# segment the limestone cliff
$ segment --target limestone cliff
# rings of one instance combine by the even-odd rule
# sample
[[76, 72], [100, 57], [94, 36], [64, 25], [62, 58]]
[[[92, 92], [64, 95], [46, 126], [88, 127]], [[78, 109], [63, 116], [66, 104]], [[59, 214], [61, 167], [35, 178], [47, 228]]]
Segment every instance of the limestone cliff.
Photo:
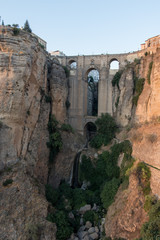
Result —
[[[0, 177], [1, 182], [0, 189], [0, 196], [1, 200], [0, 211], [0, 240], [21, 239], [25, 240], [30, 238], [29, 234], [37, 234], [42, 239], [55, 239], [55, 234], [56, 230], [55, 225], [46, 221], [48, 207], [48, 203], [45, 198], [44, 189], [44, 184], [47, 183], [48, 173], [48, 166], [49, 150], [46, 145], [49, 136], [47, 127], [49, 115], [52, 111], [51, 104], [46, 102], [46, 98], [50, 93], [48, 92], [51, 87], [51, 96], [55, 77], [64, 88], [64, 93], [67, 92], [64, 81], [66, 80], [64, 70], [58, 63], [48, 60], [48, 55], [39, 44], [36, 38], [21, 30], [18, 35], [14, 34], [12, 28], [1, 26], [0, 33], [0, 80], [1, 84], [0, 97]], [[60, 111], [64, 114], [60, 116], [62, 123], [66, 117], [63, 103], [63, 107], [59, 106]], [[66, 99], [66, 94], [63, 94], [59, 99], [64, 103]], [[13, 181], [5, 187], [5, 183], [8, 179]], [[48, 74], [49, 70], [49, 66], [51, 66], [50, 74]], [[52, 102], [54, 104], [54, 98]]]
[[[160, 125], [159, 118], [160, 98], [159, 94], [160, 82], [160, 49], [157, 49], [154, 54], [141, 54], [141, 58], [138, 64], [129, 65], [124, 71], [119, 81], [119, 90], [116, 86], [113, 90], [114, 102], [119, 97], [119, 101], [116, 108], [114, 108], [114, 114], [119, 124], [126, 126], [129, 122], [131, 129], [128, 133], [128, 137], [132, 143], [133, 150], [132, 155], [138, 161], [143, 161], [152, 166], [150, 167], [151, 173], [151, 181], [150, 179], [152, 193], [156, 195], [159, 199], [160, 195], [160, 170], [159, 172], [160, 166], [159, 158], [160, 152]], [[134, 239], [139, 237], [141, 227], [144, 222], [147, 221], [147, 214], [145, 213], [143, 208], [144, 204], [144, 197], [141, 193], [135, 176], [131, 174], [130, 178], [128, 190], [122, 191], [120, 189], [116, 196], [115, 201], [110, 207], [107, 213], [105, 227], [107, 236], [118, 237], [122, 237], [128, 239]], [[138, 99], [137, 107], [133, 105], [132, 101], [134, 92], [134, 78], [135, 76], [139, 78], [145, 78], [144, 88]]]

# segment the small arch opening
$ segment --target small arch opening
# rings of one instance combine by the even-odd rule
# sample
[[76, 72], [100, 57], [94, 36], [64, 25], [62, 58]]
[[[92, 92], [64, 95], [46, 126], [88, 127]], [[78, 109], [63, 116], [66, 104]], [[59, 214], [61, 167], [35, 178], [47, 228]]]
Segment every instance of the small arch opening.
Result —
[[94, 137], [97, 131], [97, 129], [96, 125], [92, 122], [89, 122], [85, 125], [84, 130], [84, 132], [88, 143], [93, 137]]
[[69, 63], [70, 68], [72, 69], [76, 69], [77, 67], [77, 62], [74, 60], [70, 60]]
[[90, 116], [97, 116], [98, 114], [98, 86], [99, 76], [99, 72], [95, 69], [91, 69], [88, 71], [87, 78], [88, 85], [87, 94], [87, 115]]
[[117, 70], [118, 72], [119, 68], [119, 63], [117, 59], [112, 59], [110, 62], [110, 69], [113, 70]]

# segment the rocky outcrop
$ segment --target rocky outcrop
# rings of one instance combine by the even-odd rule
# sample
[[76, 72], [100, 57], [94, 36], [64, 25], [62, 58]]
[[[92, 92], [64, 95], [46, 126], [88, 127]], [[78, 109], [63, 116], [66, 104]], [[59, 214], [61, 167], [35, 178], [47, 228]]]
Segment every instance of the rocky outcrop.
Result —
[[49, 80], [50, 78], [50, 90], [52, 101], [52, 114], [54, 114], [55, 115], [57, 120], [61, 122], [67, 122], [67, 118], [66, 101], [68, 93], [67, 83], [67, 79], [64, 71], [56, 58], [54, 58], [52, 62], [51, 70]]
[[148, 220], [147, 214], [144, 209], [143, 206], [145, 201], [144, 196], [142, 191], [139, 187], [139, 183], [137, 178], [133, 173], [130, 177], [128, 189], [123, 191], [120, 188], [115, 198], [115, 202], [109, 207], [106, 218], [105, 225], [105, 229], [106, 235], [111, 237], [114, 238], [124, 238], [130, 240], [132, 240], [138, 237], [139, 239], [141, 226]]
[[[45, 198], [45, 193], [44, 186], [47, 182], [48, 176], [48, 168], [49, 150], [46, 145], [49, 137], [47, 126], [51, 109], [51, 104], [45, 100], [48, 95], [49, 85], [48, 80], [53, 80], [54, 76], [65, 87], [62, 83], [65, 77], [63, 68], [56, 62], [52, 63], [48, 58], [48, 54], [44, 50], [39, 44], [36, 38], [30, 34], [20, 30], [19, 34], [14, 36], [12, 28], [0, 26], [0, 81], [1, 85], [0, 98], [0, 190], [0, 196], [1, 200], [0, 209], [0, 239], [4, 240], [17, 239], [29, 239], [33, 237], [32, 235], [39, 237], [38, 239], [44, 239], [51, 240], [55, 239], [56, 229], [55, 225], [50, 223], [46, 219], [48, 208], [48, 203]], [[48, 63], [52, 66], [51, 71], [53, 76], [47, 79]], [[61, 121], [66, 117], [64, 111]]]
[[133, 68], [131, 67], [125, 70], [124, 70], [118, 84], [119, 87], [115, 86], [113, 89], [113, 112], [114, 116], [116, 119], [117, 123], [121, 125], [122, 126], [126, 126], [129, 122], [131, 120], [132, 114], [132, 110], [133, 106], [132, 102], [134, 85], [134, 75]]
[[61, 132], [63, 133], [61, 133], [63, 145], [62, 149], [56, 157], [51, 167], [49, 177], [49, 183], [55, 188], [57, 188], [58, 187], [61, 180], [65, 180], [70, 183], [72, 176], [72, 172], [75, 156], [76, 158], [76, 155], [80, 149], [83, 149], [84, 145], [84, 138], [80, 135], [76, 133]]

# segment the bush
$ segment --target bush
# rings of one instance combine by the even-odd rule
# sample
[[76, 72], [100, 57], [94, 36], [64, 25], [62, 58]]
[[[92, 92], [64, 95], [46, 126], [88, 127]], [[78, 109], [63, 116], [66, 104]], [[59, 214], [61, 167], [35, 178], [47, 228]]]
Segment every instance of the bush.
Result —
[[27, 239], [35, 240], [39, 240], [40, 239], [41, 231], [41, 226], [38, 224], [29, 223], [31, 224], [27, 225], [26, 230], [27, 231], [26, 235]]
[[151, 210], [149, 212], [149, 221], [143, 225], [142, 230], [141, 228], [141, 233], [142, 239], [151, 239], [155, 240], [158, 238], [156, 237], [160, 235], [160, 201], [157, 201], [151, 208]]
[[150, 188], [150, 180], [151, 174], [150, 170], [144, 162], [139, 162], [141, 163], [138, 163], [136, 171], [137, 176], [139, 180], [139, 183], [142, 188], [144, 195], [148, 195], [149, 194], [151, 189]]
[[133, 100], [132, 101], [135, 106], [137, 106], [138, 101], [139, 97], [141, 94], [142, 93], [145, 81], [145, 79], [143, 78], [137, 79], [139, 78], [135, 78], [135, 91], [134, 89], [135, 93], [135, 96], [133, 96]]
[[70, 103], [68, 99], [67, 99], [65, 103], [67, 111], [69, 109], [70, 105]]
[[148, 71], [147, 78], [148, 84], [150, 84], [150, 77], [152, 69], [153, 64], [153, 60], [152, 62], [150, 62]]
[[118, 90], [119, 88], [119, 81], [123, 72], [119, 70], [118, 73], [117, 71], [112, 80], [112, 84], [113, 88], [115, 86], [117, 86]]
[[116, 195], [118, 189], [120, 184], [120, 180], [115, 178], [114, 178], [110, 181], [105, 183], [105, 184], [102, 191], [100, 197], [101, 195], [101, 200], [103, 204], [103, 207], [106, 209], [113, 203], [115, 195]]
[[16, 27], [13, 27], [12, 31], [13, 29], [13, 35], [15, 36], [19, 35], [20, 31], [20, 29]]
[[75, 188], [73, 192], [73, 209], [77, 209], [76, 210], [81, 208], [83, 206], [87, 204], [86, 201], [85, 195], [85, 191], [79, 188]]
[[116, 129], [117, 131], [117, 126], [114, 119], [107, 113], [106, 114], [102, 114], [100, 118], [97, 119], [95, 123], [97, 127], [97, 133], [92, 139], [90, 143], [91, 147], [98, 148], [103, 144], [106, 145], [112, 140], [115, 135]]
[[65, 124], [65, 123], [61, 125], [61, 130], [64, 131], [74, 133], [74, 131], [70, 124]]
[[87, 221], [90, 221], [94, 226], [97, 222], [98, 224], [99, 217], [97, 216], [99, 215], [94, 212], [95, 211], [89, 210], [91, 211], [86, 211], [83, 216], [84, 221], [84, 225]]
[[45, 193], [47, 201], [52, 203], [53, 207], [55, 205], [58, 199], [59, 195], [58, 190], [53, 189], [52, 186], [51, 186], [47, 184], [45, 186]]
[[64, 240], [68, 239], [73, 231], [73, 229], [70, 225], [67, 218], [66, 214], [62, 211], [57, 211], [53, 216], [53, 214], [49, 214], [48, 213], [47, 220], [53, 222], [54, 224], [55, 222], [57, 226], [56, 239], [60, 240]]
[[147, 140], [152, 143], [156, 142], [157, 140], [157, 135], [152, 133], [152, 134], [147, 135]]
[[65, 66], [63, 66], [63, 68], [65, 72], [66, 78], [69, 78], [70, 74], [70, 70]]
[[49, 138], [49, 142], [47, 142], [47, 146], [50, 150], [50, 154], [49, 158], [50, 162], [53, 162], [53, 160], [58, 153], [62, 147], [62, 140], [61, 135], [58, 128], [58, 122], [53, 114], [52, 116], [50, 116], [48, 124]]
[[48, 103], [50, 103], [52, 99], [51, 96], [45, 95], [45, 101]]
[[13, 183], [13, 180], [11, 179], [7, 179], [3, 182], [3, 186], [6, 186]]

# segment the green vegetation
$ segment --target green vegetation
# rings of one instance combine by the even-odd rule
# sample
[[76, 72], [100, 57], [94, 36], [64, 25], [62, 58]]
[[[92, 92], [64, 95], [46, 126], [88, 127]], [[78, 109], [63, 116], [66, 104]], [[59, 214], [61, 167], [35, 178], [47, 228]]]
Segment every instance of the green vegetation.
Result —
[[152, 69], [153, 64], [153, 60], [152, 62], [150, 62], [148, 71], [147, 78], [148, 84], [150, 84], [150, 77]]
[[26, 20], [25, 24], [24, 22], [24, 26], [23, 30], [27, 32], [31, 33], [32, 31], [29, 24], [28, 20]]
[[57, 227], [56, 238], [59, 240], [65, 240], [70, 237], [71, 233], [73, 232], [73, 228], [71, 227], [69, 223], [66, 215], [65, 212], [61, 211], [57, 211], [57, 212], [53, 214], [49, 214], [47, 217], [47, 220], [52, 222], [56, 223]]
[[14, 37], [15, 36], [19, 35], [20, 31], [19, 26], [18, 24], [12, 24], [13, 29], [12, 27], [12, 29]]
[[140, 64], [141, 60], [142, 59], [136, 58], [135, 57], [134, 62], [136, 65]]
[[102, 144], [106, 145], [114, 138], [116, 130], [117, 130], [117, 126], [114, 119], [107, 113], [106, 114], [102, 114], [100, 118], [97, 119], [95, 123], [97, 127], [97, 133], [92, 139], [90, 143], [91, 147], [95, 148], [99, 148], [103, 145]]
[[112, 84], [113, 88], [115, 86], [117, 86], [118, 90], [119, 88], [119, 81], [123, 72], [124, 71], [120, 70], [117, 72], [116, 73], [113, 78], [112, 80]]
[[67, 111], [69, 109], [70, 105], [70, 103], [68, 99], [67, 99], [65, 103]]
[[91, 211], [86, 211], [83, 216], [84, 222], [85, 223], [88, 221], [90, 221], [94, 226], [97, 222], [98, 224], [99, 217], [97, 216], [99, 215], [94, 212], [95, 211], [89, 210]]
[[70, 124], [65, 124], [65, 123], [61, 125], [61, 130], [64, 131], [74, 133], [74, 131]]
[[47, 95], [45, 95], [45, 99], [46, 103], [51, 103], [52, 99], [51, 96]]
[[103, 207], [107, 209], [112, 203], [113, 203], [115, 194], [116, 194], [120, 184], [120, 180], [115, 178], [114, 178], [110, 181], [106, 182], [101, 193], [101, 198], [103, 205]]
[[118, 96], [116, 101], [115, 106], [117, 109], [119, 102], [120, 96]]
[[138, 102], [139, 97], [141, 94], [142, 93], [145, 81], [145, 79], [143, 78], [137, 79], [139, 78], [135, 78], [135, 96], [133, 98], [133, 103], [136, 107]]
[[62, 147], [62, 140], [61, 135], [58, 128], [58, 122], [53, 114], [52, 116], [50, 116], [48, 124], [49, 138], [49, 142], [47, 142], [47, 146], [50, 150], [50, 154], [49, 159], [50, 162], [53, 162], [54, 158], [60, 150]]
[[154, 202], [151, 203], [151, 207], [149, 211], [149, 221], [144, 224], [141, 230], [141, 232], [142, 240], [146, 240], [147, 239], [152, 240], [156, 240], [158, 235], [159, 237], [160, 235], [160, 200], [156, 201], [155, 199]]
[[26, 232], [27, 239], [35, 240], [39, 240], [40, 238], [41, 233], [40, 235], [41, 227], [39, 224], [35, 224], [31, 223], [27, 225], [26, 229], [27, 233]]
[[63, 68], [65, 72], [66, 78], [69, 78], [70, 74], [70, 70], [65, 66], [63, 66]]
[[3, 182], [3, 186], [6, 186], [13, 183], [13, 180], [11, 179], [7, 179]]
[[142, 188], [144, 195], [148, 195], [149, 194], [151, 189], [150, 188], [150, 180], [151, 174], [150, 170], [147, 165], [143, 162], [139, 162], [141, 163], [138, 163], [136, 171], [137, 176], [139, 180], [140, 187]]
[[[77, 231], [80, 226], [80, 216], [77, 211], [81, 207], [87, 204], [91, 204], [92, 208], [95, 203], [99, 206], [99, 212], [91, 210], [84, 213], [83, 217], [84, 223], [88, 221], [92, 222], [93, 226], [97, 225], [100, 219], [113, 201], [118, 189], [120, 184], [124, 181], [124, 177], [133, 160], [131, 156], [132, 151], [132, 147], [130, 142], [127, 139], [126, 141], [116, 144], [112, 147], [110, 152], [106, 151], [99, 155], [97, 159], [92, 160], [88, 157], [84, 155], [82, 156], [82, 160], [79, 166], [79, 182], [81, 183], [84, 181], [89, 182], [88, 188], [85, 190], [78, 188], [73, 189], [66, 183], [62, 181], [58, 189], [53, 189], [50, 185], [46, 185], [46, 199], [51, 203], [53, 207], [50, 211], [46, 219], [57, 224], [57, 239], [67, 239], [73, 231]], [[118, 158], [120, 153], [124, 153], [124, 158], [122, 162], [122, 170], [117, 166]], [[71, 211], [73, 215], [74, 213], [74, 218], [69, 218], [69, 214]]]

